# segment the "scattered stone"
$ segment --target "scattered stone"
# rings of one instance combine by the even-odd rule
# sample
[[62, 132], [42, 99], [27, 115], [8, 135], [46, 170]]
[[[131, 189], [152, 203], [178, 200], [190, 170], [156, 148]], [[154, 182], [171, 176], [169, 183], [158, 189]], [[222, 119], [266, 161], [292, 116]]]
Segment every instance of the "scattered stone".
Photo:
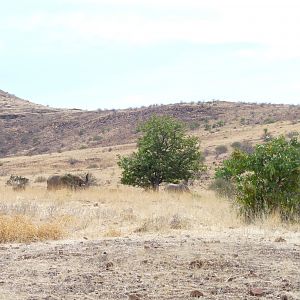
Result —
[[282, 295], [281, 295], [280, 299], [283, 300], [288, 300], [288, 296], [284, 294]]
[[236, 280], [236, 276], [232, 276], [228, 278], [227, 281], [228, 282], [230, 282], [234, 280], [235, 278]]
[[286, 240], [284, 238], [280, 237], [277, 238], [273, 241], [276, 242], [286, 242]]
[[190, 297], [199, 298], [204, 296], [205, 295], [201, 292], [197, 290], [195, 290], [190, 293]]
[[106, 270], [107, 270], [111, 269], [114, 265], [112, 262], [108, 262], [106, 265]]
[[266, 293], [260, 288], [251, 288], [250, 291], [250, 295], [253, 296], [260, 297], [264, 295]]
[[59, 250], [58, 253], [59, 255], [63, 255], [63, 250]]
[[191, 269], [199, 269], [203, 266], [203, 262], [199, 260], [197, 260], [190, 262], [190, 263], [189, 265]]
[[129, 296], [129, 300], [138, 300], [142, 299], [141, 296], [142, 295], [136, 294], [130, 294]]

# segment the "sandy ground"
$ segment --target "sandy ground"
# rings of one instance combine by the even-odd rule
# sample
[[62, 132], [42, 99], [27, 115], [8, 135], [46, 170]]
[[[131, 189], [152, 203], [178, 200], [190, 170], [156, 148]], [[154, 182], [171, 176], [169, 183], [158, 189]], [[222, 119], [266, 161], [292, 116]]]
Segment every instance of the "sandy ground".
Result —
[[[135, 236], [95, 240], [67, 241], [25, 244], [8, 244], [0, 246], [0, 299], [129, 299], [133, 300], [144, 299], [194, 299], [190, 294], [194, 292], [194, 296], [203, 294], [200, 298], [207, 299], [300, 299], [300, 252], [299, 233], [295, 233], [292, 239], [285, 238], [281, 241], [268, 239], [256, 234], [241, 234], [233, 230], [226, 233], [209, 233], [204, 236], [186, 234], [165, 236], [159, 235]], [[258, 296], [250, 295], [257, 292]]]

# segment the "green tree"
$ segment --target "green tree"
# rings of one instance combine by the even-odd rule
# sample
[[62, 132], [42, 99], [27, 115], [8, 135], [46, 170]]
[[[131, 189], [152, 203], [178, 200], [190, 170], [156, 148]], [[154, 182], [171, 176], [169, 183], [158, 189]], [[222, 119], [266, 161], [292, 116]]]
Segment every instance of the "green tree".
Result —
[[195, 137], [186, 136], [183, 124], [170, 117], [166, 116], [161, 117], [153, 116], [149, 121], [140, 126], [139, 130], [142, 134], [138, 141], [138, 151], [127, 157], [119, 157], [118, 165], [123, 169], [121, 180], [123, 184], [143, 187], [148, 188], [157, 189], [162, 182], [171, 182], [175, 183], [181, 180], [187, 180], [192, 177], [203, 169], [203, 157], [199, 150], [198, 139]]
[[224, 161], [223, 166], [216, 170], [216, 178], [222, 178], [233, 183], [236, 189], [236, 202], [242, 215], [248, 220], [270, 214], [274, 212], [279, 211], [283, 220], [300, 220], [300, 142], [295, 138], [287, 140], [283, 137], [279, 137], [264, 144], [256, 146], [255, 151], [249, 154], [236, 149], [229, 159]]

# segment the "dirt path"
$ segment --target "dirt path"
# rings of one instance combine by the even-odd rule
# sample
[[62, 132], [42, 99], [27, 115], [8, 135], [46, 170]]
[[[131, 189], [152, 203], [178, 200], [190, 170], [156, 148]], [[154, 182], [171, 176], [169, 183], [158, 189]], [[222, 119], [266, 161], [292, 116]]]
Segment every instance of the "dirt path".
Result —
[[[202, 299], [258, 299], [250, 295], [250, 291], [263, 294], [259, 299], [300, 299], [300, 244], [288, 241], [277, 242], [258, 239], [224, 237], [220, 239], [215, 237], [184, 236], [152, 237], [136, 237], [100, 240], [101, 241], [71, 241], [42, 243], [26, 245], [0, 245], [0, 299], [129, 299], [133, 300], [142, 299], [195, 299], [190, 296], [191, 292], [197, 290], [203, 294]], [[257, 290], [252, 288], [261, 288]]]

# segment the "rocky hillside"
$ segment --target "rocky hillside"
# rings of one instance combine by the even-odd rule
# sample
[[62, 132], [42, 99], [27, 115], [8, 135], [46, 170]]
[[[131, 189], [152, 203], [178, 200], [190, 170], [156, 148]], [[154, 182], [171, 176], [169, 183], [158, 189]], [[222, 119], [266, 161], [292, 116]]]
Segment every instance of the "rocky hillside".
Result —
[[16, 155], [29, 155], [76, 149], [123, 144], [135, 141], [137, 137], [136, 126], [154, 114], [161, 115], [170, 115], [184, 121], [190, 130], [219, 130], [223, 126], [241, 126], [270, 123], [287, 120], [295, 123], [300, 121], [300, 105], [283, 105], [234, 103], [221, 101], [190, 103], [184, 103], [168, 105], [156, 105], [134, 109], [118, 110], [107, 110], [89, 111], [69, 109], [55, 109], [32, 103], [0, 90], [0, 157]]

